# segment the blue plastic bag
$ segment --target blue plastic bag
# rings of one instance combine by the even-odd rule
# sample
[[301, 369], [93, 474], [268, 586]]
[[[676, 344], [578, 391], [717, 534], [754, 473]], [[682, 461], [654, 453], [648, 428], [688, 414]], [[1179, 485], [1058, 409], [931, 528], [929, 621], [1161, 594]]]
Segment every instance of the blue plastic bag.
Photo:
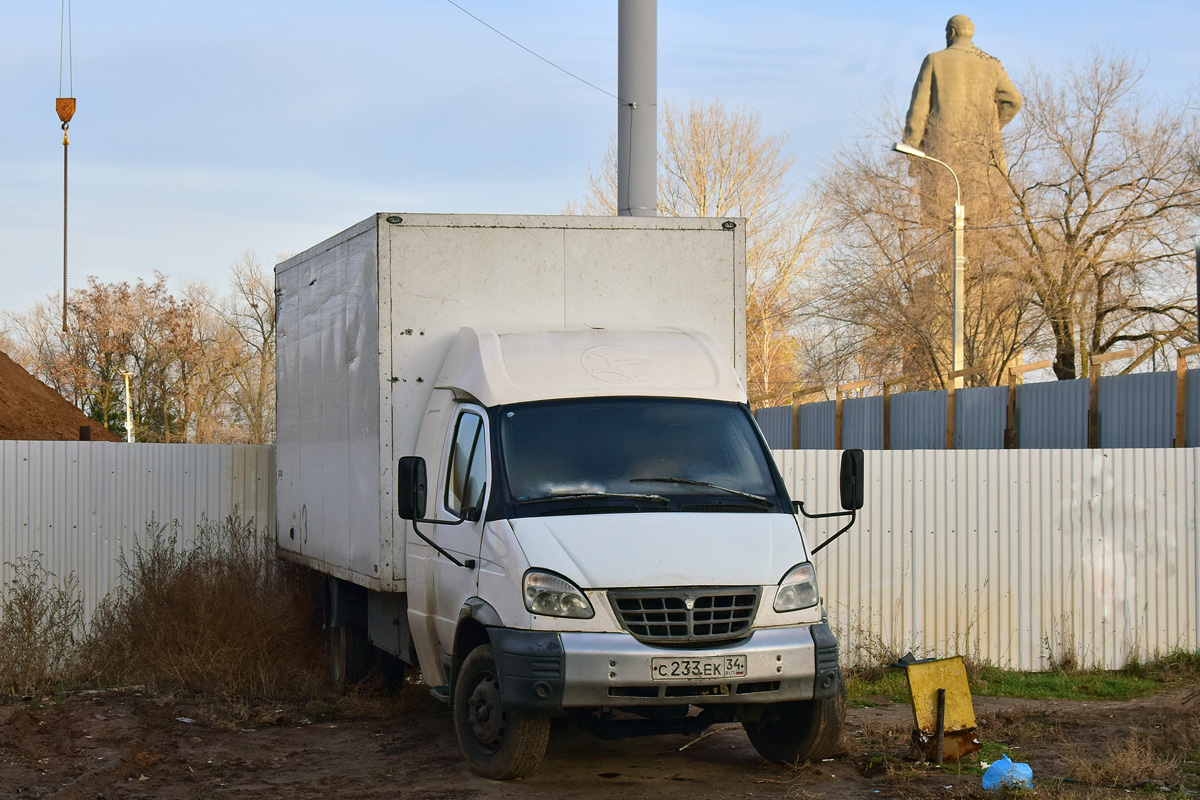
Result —
[[1032, 788], [1032, 770], [1027, 764], [1014, 762], [1005, 754], [1000, 759], [993, 763], [985, 772], [982, 778], [982, 788], [988, 791], [995, 791], [1005, 784], [1018, 787]]

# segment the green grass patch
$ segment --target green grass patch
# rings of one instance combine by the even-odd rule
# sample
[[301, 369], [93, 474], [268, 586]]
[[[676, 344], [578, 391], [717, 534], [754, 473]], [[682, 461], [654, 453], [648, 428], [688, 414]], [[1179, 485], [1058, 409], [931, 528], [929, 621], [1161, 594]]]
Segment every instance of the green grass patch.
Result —
[[1117, 671], [1092, 670], [1071, 672], [1028, 673], [1004, 670], [993, 667], [981, 667], [974, 670], [969, 680], [974, 695], [1036, 699], [1050, 698], [1072, 700], [1105, 699], [1124, 700], [1147, 695], [1162, 687], [1162, 682]]
[[861, 672], [854, 670], [846, 670], [844, 674], [848, 704], [854, 707], [868, 707], [885, 702], [909, 702], [909, 692], [907, 680], [904, 671], [896, 669], [886, 669]]
[[[1120, 670], [1064, 670], [1049, 672], [1021, 672], [985, 665], [968, 665], [969, 680], [973, 695], [984, 696], [1045, 699], [1085, 700], [1094, 699], [1124, 700], [1151, 694], [1167, 685], [1200, 679], [1200, 651], [1188, 652], [1181, 651], [1151, 662], [1133, 662]], [[909, 694], [906, 676], [903, 670], [880, 667], [848, 669], [844, 672], [849, 705], [864, 707], [886, 702], [909, 702]]]

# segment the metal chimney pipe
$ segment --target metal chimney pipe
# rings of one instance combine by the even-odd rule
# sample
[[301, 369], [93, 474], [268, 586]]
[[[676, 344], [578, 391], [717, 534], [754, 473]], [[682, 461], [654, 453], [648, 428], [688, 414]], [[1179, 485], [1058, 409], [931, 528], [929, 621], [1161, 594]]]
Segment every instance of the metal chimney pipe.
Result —
[[618, 0], [618, 85], [617, 162], [618, 216], [657, 216], [656, 133], [656, 93], [657, 71], [656, 35], [657, 25], [656, 0]]

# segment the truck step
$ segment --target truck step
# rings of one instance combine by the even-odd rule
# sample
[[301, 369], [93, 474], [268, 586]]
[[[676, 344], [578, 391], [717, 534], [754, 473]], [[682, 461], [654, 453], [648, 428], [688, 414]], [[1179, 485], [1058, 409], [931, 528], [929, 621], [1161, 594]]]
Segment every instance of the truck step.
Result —
[[449, 686], [445, 685], [441, 685], [430, 688], [430, 694], [431, 696], [442, 703], [449, 704], [451, 699]]

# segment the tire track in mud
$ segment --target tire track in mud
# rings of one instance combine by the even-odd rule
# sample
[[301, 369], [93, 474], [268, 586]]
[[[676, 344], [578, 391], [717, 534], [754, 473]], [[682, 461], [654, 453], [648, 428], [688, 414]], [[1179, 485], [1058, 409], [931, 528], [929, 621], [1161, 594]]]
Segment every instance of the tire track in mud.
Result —
[[134, 712], [137, 730], [143, 732], [132, 739], [124, 752], [115, 759], [86, 772], [78, 778], [49, 796], [58, 800], [91, 800], [103, 791], [118, 784], [141, 778], [147, 769], [163, 760], [160, 726], [150, 719], [151, 713], [141, 706], [136, 706]]

